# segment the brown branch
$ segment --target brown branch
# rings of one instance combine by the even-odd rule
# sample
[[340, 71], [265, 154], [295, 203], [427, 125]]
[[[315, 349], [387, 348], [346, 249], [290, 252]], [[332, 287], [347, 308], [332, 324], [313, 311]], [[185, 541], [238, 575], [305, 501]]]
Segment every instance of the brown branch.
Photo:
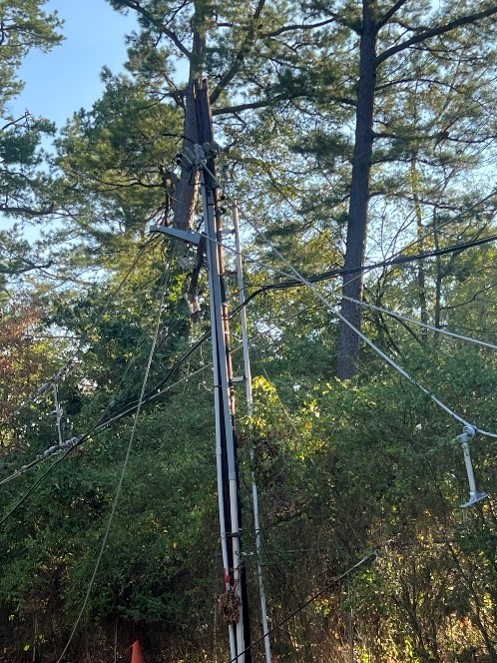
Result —
[[381, 29], [395, 14], [404, 4], [406, 4], [407, 0], [398, 0], [394, 4], [384, 15], [377, 24], [377, 30]]
[[272, 38], [280, 35], [287, 32], [292, 31], [299, 30], [303, 31], [306, 30], [310, 30], [327, 25], [338, 21], [334, 15], [332, 18], [326, 19], [316, 23], [310, 24], [292, 24], [287, 26], [283, 26], [277, 30], [270, 32], [264, 33], [263, 32], [261, 36], [265, 38]]
[[435, 36], [445, 34], [459, 27], [473, 23], [497, 14], [497, 7], [495, 5], [485, 10], [457, 18], [444, 25], [428, 29], [399, 44], [388, 49], [375, 58], [377, 66], [392, 56], [414, 45], [425, 41]]
[[[253, 102], [249, 102], [233, 106], [229, 106], [212, 110], [212, 115], [215, 116], [224, 115], [232, 113], [237, 113], [248, 110], [252, 110], [269, 106], [280, 101], [290, 101], [289, 97], [286, 95], [280, 95], [271, 99], [265, 99]], [[303, 93], [292, 98], [295, 98], [305, 96]]]
[[[249, 102], [233, 106], [228, 106], [211, 110], [213, 116], [226, 115], [232, 113], [234, 114], [248, 110], [253, 110], [266, 107], [279, 102], [285, 101], [289, 101], [300, 98], [306, 98], [307, 94], [304, 92], [296, 93], [291, 96], [281, 94], [272, 98], [268, 98], [253, 102]], [[356, 107], [357, 103], [355, 100], [347, 98], [335, 97], [337, 98], [331, 97], [330, 100], [335, 102], [344, 104], [349, 106]]]
[[43, 209], [36, 209], [23, 206], [12, 206], [5, 204], [0, 204], [0, 212], [8, 214], [23, 214], [31, 217], [42, 216], [56, 213], [53, 206]]
[[251, 24], [239, 50], [227, 72], [223, 75], [210, 96], [210, 103], [214, 104], [226, 87], [237, 74], [239, 72], [245, 58], [253, 44], [255, 32], [256, 30], [255, 23], [260, 16], [267, 0], [259, 0], [258, 4], [251, 19]]
[[21, 121], [25, 121], [29, 119], [32, 115], [27, 111], [25, 111], [24, 114], [16, 119], [10, 121], [1, 127], [0, 126], [0, 131], [4, 131], [7, 129], [12, 126], [17, 126]]

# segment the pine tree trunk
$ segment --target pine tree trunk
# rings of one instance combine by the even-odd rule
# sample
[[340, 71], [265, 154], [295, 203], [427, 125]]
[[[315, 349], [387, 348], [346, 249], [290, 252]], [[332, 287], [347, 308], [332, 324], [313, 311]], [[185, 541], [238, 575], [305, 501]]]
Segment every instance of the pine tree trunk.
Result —
[[[376, 70], [376, 48], [377, 26], [374, 22], [370, 0], [363, 0], [363, 25], [360, 43], [360, 76], [358, 90], [354, 152], [353, 156], [351, 185], [345, 259], [345, 270], [357, 269], [362, 266], [364, 259], [367, 225], [367, 217], [369, 197], [369, 189], [373, 142], [373, 114], [375, 94]], [[340, 327], [337, 374], [340, 379], [352, 378], [356, 373], [359, 356], [360, 340], [355, 331], [342, 321]], [[362, 273], [358, 271], [344, 276], [342, 295], [357, 300], [362, 299]], [[357, 329], [361, 328], [361, 315], [360, 306], [344, 299], [342, 300], [341, 313], [347, 321]]]

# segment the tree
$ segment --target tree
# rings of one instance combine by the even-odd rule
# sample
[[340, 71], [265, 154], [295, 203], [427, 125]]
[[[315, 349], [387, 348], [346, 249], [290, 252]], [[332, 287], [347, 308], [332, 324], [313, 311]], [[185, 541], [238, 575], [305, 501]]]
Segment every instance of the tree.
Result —
[[[464, 7], [462, 12], [459, 4], [451, 3], [438, 14], [426, 10], [424, 15], [417, 9], [410, 12], [408, 1], [402, 0], [388, 6], [364, 0], [362, 4], [362, 14], [354, 28], [359, 37], [359, 70], [354, 148], [352, 168], [345, 260], [345, 270], [358, 270], [363, 265], [367, 227], [368, 206], [370, 199], [370, 177], [374, 162], [373, 148], [375, 137], [375, 123], [381, 116], [381, 110], [375, 111], [379, 85], [388, 85], [391, 90], [401, 86], [406, 77], [388, 80], [383, 70], [388, 67], [404, 69], [406, 59], [421, 48], [429, 53], [438, 49], [432, 42], [440, 44], [445, 60], [461, 62], [458, 51], [463, 42], [469, 51], [473, 64], [478, 64], [472, 50], [477, 36], [474, 26], [478, 26], [481, 36], [493, 31], [492, 17], [497, 13], [497, 6], [491, 4], [487, 7]], [[359, 354], [359, 338], [346, 323], [341, 323], [338, 361], [338, 376], [348, 378], [355, 374]], [[351, 326], [359, 330], [361, 316], [359, 307], [345, 298], [342, 304], [342, 315]], [[362, 279], [354, 275], [344, 277], [343, 295], [356, 300], [361, 299]], [[430, 136], [425, 134], [422, 138], [436, 144], [448, 137], [451, 124], [442, 131]], [[418, 69], [412, 79], [431, 76], [428, 69]], [[433, 27], [425, 27], [428, 16]], [[468, 30], [472, 37], [471, 43], [467, 41]], [[449, 86], [453, 85], [449, 78], [444, 84]]]
[[[236, 133], [228, 131], [230, 122], [243, 124], [239, 114], [284, 103], [304, 94], [304, 81], [293, 77], [291, 72], [296, 59], [293, 44], [299, 42], [300, 47], [311, 50], [313, 44], [312, 29], [334, 21], [328, 18], [313, 24], [305, 10], [291, 3], [261, 0], [250, 4], [238, 2], [225, 6], [199, 0], [185, 3], [179, 8], [163, 0], [109, 0], [118, 11], [134, 10], [137, 14], [142, 30], [132, 43], [130, 66], [136, 75], [152, 82], [151, 91], [154, 95], [171, 98], [184, 115], [181, 139], [183, 152], [191, 151], [198, 138], [195, 98], [195, 90], [204, 76], [208, 77], [210, 88], [210, 101], [214, 115], [232, 138]], [[183, 166], [174, 197], [174, 224], [180, 228], [192, 227], [192, 216], [195, 205], [195, 188], [192, 181], [191, 168]], [[179, 62], [184, 63], [187, 72], [185, 85], [178, 83], [173, 74]]]
[[41, 118], [36, 119], [27, 111], [19, 117], [13, 117], [9, 111], [9, 101], [22, 91], [22, 82], [17, 77], [17, 70], [26, 54], [33, 49], [49, 50], [58, 44], [62, 39], [60, 32], [61, 22], [55, 13], [47, 14], [42, 8], [45, 3], [41, 0], [28, 0], [24, 2], [3, 2], [0, 8], [0, 75], [3, 81], [0, 97], [0, 212], [19, 217], [31, 218], [53, 211], [47, 187], [47, 176], [40, 172], [41, 156], [38, 148], [42, 134], [54, 133], [53, 123]]

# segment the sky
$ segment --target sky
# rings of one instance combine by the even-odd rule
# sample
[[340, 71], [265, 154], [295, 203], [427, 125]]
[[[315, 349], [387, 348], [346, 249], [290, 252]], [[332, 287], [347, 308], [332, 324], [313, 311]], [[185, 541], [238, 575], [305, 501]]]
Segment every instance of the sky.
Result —
[[17, 114], [27, 110], [36, 116], [43, 116], [57, 123], [59, 127], [80, 108], [89, 108], [100, 95], [103, 89], [100, 77], [101, 68], [106, 65], [114, 72], [121, 70], [126, 57], [126, 47], [123, 36], [137, 25], [133, 16], [124, 16], [112, 9], [106, 0], [47, 0], [44, 11], [49, 12], [56, 10], [65, 23], [62, 31], [67, 39], [48, 53], [33, 50], [26, 58], [19, 72], [19, 77], [26, 82], [24, 91], [10, 106], [12, 113]]

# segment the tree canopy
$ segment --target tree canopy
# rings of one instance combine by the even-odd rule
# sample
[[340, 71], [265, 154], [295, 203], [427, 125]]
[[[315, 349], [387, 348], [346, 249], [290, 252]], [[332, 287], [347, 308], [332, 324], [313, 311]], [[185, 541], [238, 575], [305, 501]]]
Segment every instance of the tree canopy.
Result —
[[[248, 415], [243, 380], [233, 382], [243, 528], [241, 534], [252, 630], [252, 661], [264, 661], [257, 593], [259, 560], [265, 582], [274, 661], [348, 661], [426, 663], [497, 661], [495, 392], [497, 385], [495, 115], [497, 5], [491, 3], [363, 0], [359, 3], [281, 0], [220, 3], [210, 0], [108, 0], [114, 11], [137, 14], [137, 29], [128, 36], [128, 58], [123, 71], [102, 70], [103, 92], [91, 108], [77, 110], [59, 130], [48, 118], [9, 115], [9, 103], [21, 90], [18, 67], [29, 50], [56, 48], [63, 37], [63, 24], [39, 1], [0, 3], [0, 68], [4, 82], [0, 96], [0, 214], [0, 556], [0, 661], [125, 660], [125, 649], [139, 638], [146, 660], [169, 663], [227, 660], [228, 644], [219, 523], [210, 321], [200, 184], [203, 163], [191, 166], [199, 141], [198, 88], [207, 84], [215, 139], [217, 213], [222, 222], [234, 376], [244, 376], [240, 305], [248, 315], [254, 403]], [[231, 227], [233, 208], [240, 214], [246, 297], [241, 305]], [[468, 508], [468, 468], [459, 436], [477, 430], [468, 443], [478, 490], [489, 496]], [[150, 232], [151, 226], [201, 233], [198, 248]], [[262, 550], [258, 558], [250, 491], [254, 478], [259, 490]], [[42, 147], [42, 135], [53, 136], [53, 148]]]

